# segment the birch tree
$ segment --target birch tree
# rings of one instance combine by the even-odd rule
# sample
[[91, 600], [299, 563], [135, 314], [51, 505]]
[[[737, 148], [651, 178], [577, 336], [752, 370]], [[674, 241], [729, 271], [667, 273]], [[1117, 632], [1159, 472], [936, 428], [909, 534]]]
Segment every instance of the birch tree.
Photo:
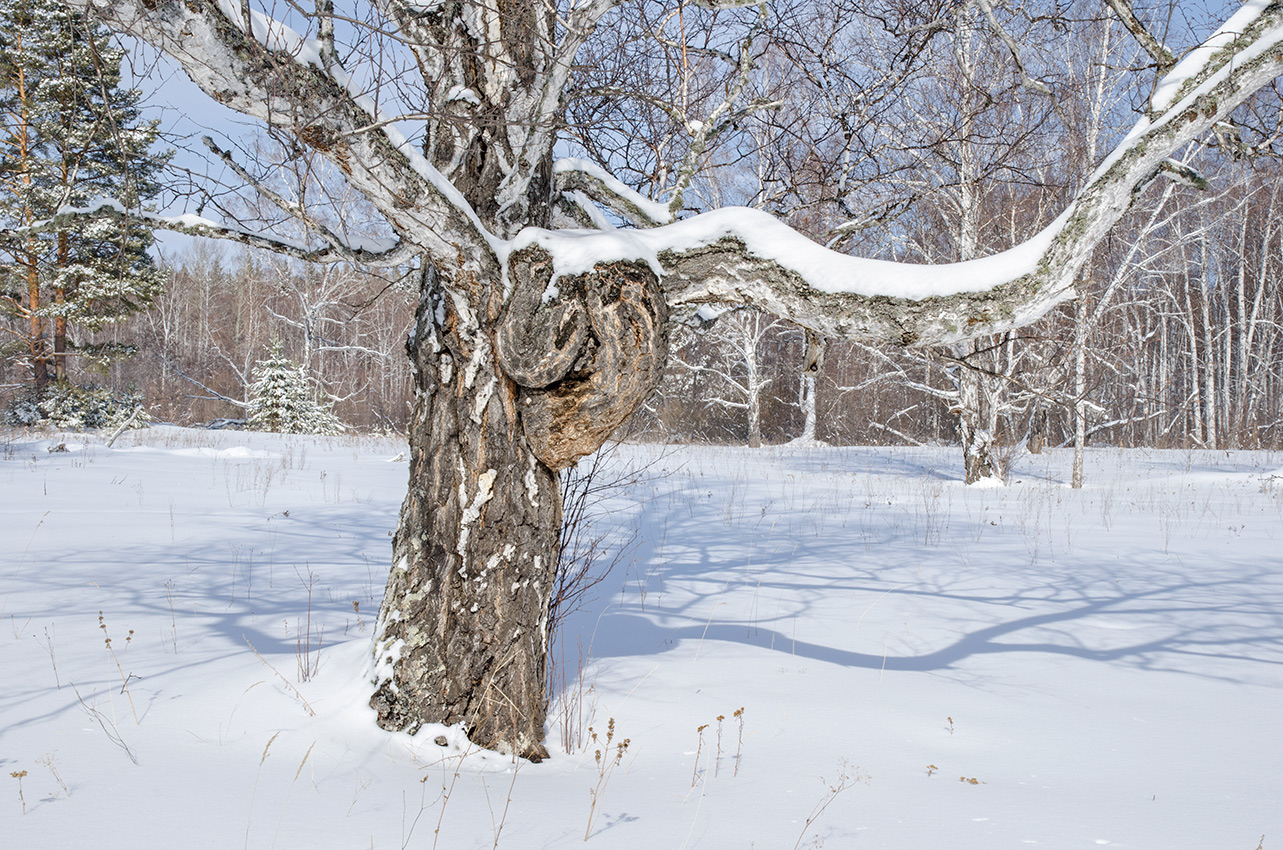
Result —
[[[643, 197], [602, 169], [553, 157], [578, 62], [629, 8], [614, 0], [572, 0], [556, 5], [469, 0], [433, 5], [397, 0], [338, 8], [329, 0], [271, 11], [231, 0], [75, 0], [105, 23], [167, 54], [207, 96], [332, 163], [385, 220], [377, 240], [329, 225], [263, 181], [256, 189], [309, 228], [307, 238], [288, 237], [194, 215], [163, 218], [109, 200], [54, 217], [133, 215], [191, 234], [225, 237], [308, 260], [415, 266], [420, 306], [408, 346], [416, 371], [409, 488], [393, 543], [393, 564], [376, 628], [372, 703], [382, 727], [415, 731], [426, 723], [462, 724], [474, 743], [539, 759], [544, 753], [547, 616], [561, 514], [557, 472], [596, 449], [648, 394], [662, 372], [670, 310], [706, 303], [753, 305], [828, 338], [860, 339], [911, 346], [948, 344], [1030, 323], [1074, 294], [1073, 283], [1088, 254], [1175, 151], [1213, 126], [1283, 70], [1283, 3], [1252, 2], [1166, 77], [1132, 132], [1103, 160], [1062, 215], [1037, 237], [1007, 252], [962, 263], [919, 266], [865, 260], [824, 249], [760, 210], [721, 209], [681, 218], [680, 181], [666, 198]], [[727, 5], [713, 10], [687, 6], [674, 55], [690, 59], [689, 36], [709, 28], [734, 33], [709, 44], [734, 47], [760, 16], [789, 12]], [[687, 131], [733, 130], [746, 88], [732, 84]], [[742, 49], [728, 80], [750, 79], [757, 53]], [[903, 27], [923, 38], [948, 22]], [[235, 160], [214, 143], [210, 152], [232, 167]], [[704, 162], [707, 148], [684, 154], [683, 161]], [[991, 14], [995, 4], [978, 1], [968, 7]], [[600, 231], [557, 229], [592, 222]]]

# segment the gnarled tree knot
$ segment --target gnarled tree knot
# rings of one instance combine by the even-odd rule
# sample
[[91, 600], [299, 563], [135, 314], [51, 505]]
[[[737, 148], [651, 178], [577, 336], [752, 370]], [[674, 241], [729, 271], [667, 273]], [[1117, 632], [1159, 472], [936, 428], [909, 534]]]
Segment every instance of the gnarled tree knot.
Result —
[[509, 274], [514, 287], [495, 332], [495, 348], [501, 368], [520, 388], [518, 395], [519, 414], [523, 430], [537, 458], [554, 470], [565, 468], [597, 449], [651, 392], [660, 379], [667, 352], [668, 308], [656, 275], [645, 262], [618, 262], [600, 264], [588, 273], [558, 278], [555, 288], [550, 288], [555, 271], [552, 256], [536, 245], [514, 253], [509, 260]]

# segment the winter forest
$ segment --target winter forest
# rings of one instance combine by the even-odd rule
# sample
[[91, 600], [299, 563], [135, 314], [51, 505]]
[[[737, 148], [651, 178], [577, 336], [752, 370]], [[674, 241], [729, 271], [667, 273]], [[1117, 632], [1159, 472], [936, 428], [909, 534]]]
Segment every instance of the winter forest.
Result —
[[[769, 211], [820, 244], [865, 256], [917, 263], [949, 262], [1001, 251], [1039, 232], [1064, 206], [1103, 154], [1133, 123], [1156, 83], [1155, 60], [1109, 9], [1051, 9], [1034, 23], [1025, 11], [993, 31], [976, 3], [954, 22], [944, 6], [907, 11], [895, 27], [874, 13], [820, 5], [772, 30], [770, 19], [742, 24], [744, 74], [721, 47], [704, 43], [673, 66], [669, 9], [644, 10], [619, 33], [614, 62], [583, 69], [579, 89], [620, 92], [570, 100], [559, 144], [661, 200], [681, 180], [681, 209], [699, 210], [739, 204]], [[1258, 448], [1279, 446], [1279, 297], [1269, 284], [1278, 258], [1277, 111], [1262, 99], [1177, 152], [1179, 161], [1208, 181], [1199, 190], [1160, 180], [1091, 254], [1077, 284], [1082, 296], [1035, 325], [957, 345], [911, 351], [836, 340], [827, 346], [823, 368], [807, 373], [804, 330], [756, 311], [735, 311], [709, 328], [679, 324], [662, 385], [627, 424], [627, 433], [655, 439], [736, 443], [782, 442], [804, 435], [842, 446], [956, 443], [963, 429], [988, 431], [997, 452], [1030, 440], [1053, 446], [1072, 444], [1079, 419], [1090, 442], [1118, 446]], [[42, 372], [68, 376], [73, 384], [140, 393], [152, 418], [186, 425], [245, 417], [254, 368], [277, 340], [354, 430], [403, 431], [409, 419], [412, 377], [403, 349], [417, 296], [404, 270], [305, 263], [205, 242], [179, 242], [134, 258], [153, 267], [126, 292], [101, 296], [88, 288], [113, 273], [108, 259], [76, 296], [7, 294], [5, 388], [10, 398]], [[150, 206], [173, 208], [180, 183], [159, 181], [157, 163], [199, 140], [165, 137], [141, 117], [138, 91], [123, 91], [118, 72], [109, 81], [131, 132], [120, 173], [56, 182], [27, 210], [9, 202], [8, 220], [51, 215], [60, 204], [83, 203], [146, 179]], [[1187, 49], [1227, 10], [1186, 6], [1149, 12]], [[315, 156], [301, 152], [277, 178], [298, 195], [341, 191]], [[262, 198], [241, 199], [200, 185], [237, 222], [273, 220]], [[845, 39], [860, 39], [890, 67], [849, 63]], [[692, 137], [693, 126], [720, 108], [727, 117], [711, 141]], [[272, 165], [272, 133], [236, 140]], [[68, 85], [97, 66], [82, 58], [45, 86]], [[83, 156], [63, 149], [35, 155], [44, 167]], [[11, 194], [23, 173], [19, 151], [8, 149]], [[675, 83], [685, 102], [666, 105], [655, 92]], [[957, 31], [927, 41], [926, 25], [942, 31], [966, 25], [965, 53]], [[921, 33], [922, 45], [896, 43], [898, 30]], [[1019, 26], [1017, 53], [997, 35]], [[118, 144], [106, 127], [98, 138], [68, 144]], [[976, 378], [962, 402], [965, 374]], [[727, 99], [728, 81], [744, 89]]]
[[[104, 844], [272, 847], [289, 841], [348, 847], [776, 847], [1213, 846], [1265, 850], [1283, 839], [1267, 755], [1279, 749], [1283, 592], [1275, 543], [1283, 517], [1283, 2], [1194, 0], [762, 0], [339, 0], [0, 0], [0, 517], [8, 543], [0, 572], [0, 634], [17, 688], [0, 702], [0, 777], [13, 780], [0, 812], [27, 846], [70, 842], [128, 808], [143, 823]], [[121, 782], [160, 802], [146, 814], [121, 797]]]

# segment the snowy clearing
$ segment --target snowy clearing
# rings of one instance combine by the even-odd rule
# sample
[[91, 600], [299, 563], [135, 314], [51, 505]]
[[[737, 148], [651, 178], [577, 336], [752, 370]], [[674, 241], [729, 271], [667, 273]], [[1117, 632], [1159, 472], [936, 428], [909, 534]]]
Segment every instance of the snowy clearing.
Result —
[[[610, 848], [921, 848], [1074, 847], [1267, 849], [1283, 845], [1276, 763], [1283, 727], [1283, 453], [1092, 450], [1085, 490], [1068, 489], [1068, 453], [1022, 457], [1007, 488], [964, 488], [957, 449], [620, 447], [611, 468], [644, 470], [601, 507], [621, 560], [592, 601], [563, 627], [559, 654], [570, 679], [550, 713], [550, 760], [537, 766], [470, 750], [457, 730], [425, 729], [416, 737], [380, 732], [366, 703], [369, 644], [406, 474], [401, 442], [368, 438], [308, 438], [157, 428], [124, 436], [109, 450], [98, 436], [0, 437], [0, 517], [7, 544], [0, 571], [0, 640], [7, 688], [0, 696], [0, 817], [7, 847], [546, 848], [587, 845]], [[561, 742], [594, 729], [602, 740], [613, 717], [614, 742], [600, 767], [591, 745], [567, 754]], [[589, 658], [576, 682], [579, 640]]]

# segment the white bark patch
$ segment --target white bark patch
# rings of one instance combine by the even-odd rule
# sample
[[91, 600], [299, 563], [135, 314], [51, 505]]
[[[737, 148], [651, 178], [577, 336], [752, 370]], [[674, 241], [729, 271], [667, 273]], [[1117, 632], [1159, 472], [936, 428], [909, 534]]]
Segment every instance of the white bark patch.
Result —
[[536, 467], [537, 459], [532, 453], [528, 457], [528, 464], [524, 479], [527, 498], [533, 508], [537, 509], [539, 506], [539, 492], [538, 483], [536, 475]]
[[[466, 550], [471, 528], [478, 520], [484, 506], [493, 496], [493, 484], [497, 477], [497, 470], [489, 469], [477, 478], [478, 489], [471, 503], [464, 509], [460, 522], [460, 532], [456, 551], [461, 559], [459, 575], [466, 578], [468, 566]], [[466, 503], [466, 489], [463, 481], [460, 481], [460, 503]]]
[[482, 576], [486, 575], [490, 570], [496, 568], [500, 564], [502, 557], [500, 553], [495, 553], [487, 560], [485, 569], [482, 571]]
[[476, 315], [469, 302], [466, 294], [452, 291], [448, 293], [454, 305], [455, 312], [458, 318], [458, 329], [461, 336], [474, 337], [478, 335], [479, 325]]
[[464, 374], [464, 383], [466, 388], [471, 389], [475, 382], [481, 367], [487, 360], [492, 359], [489, 343], [482, 337], [478, 337]]
[[481, 425], [484, 412], [486, 407], [491, 399], [494, 395], [497, 384], [497, 378], [492, 376], [483, 388], [478, 391], [475, 401], [471, 419], [474, 424]]

